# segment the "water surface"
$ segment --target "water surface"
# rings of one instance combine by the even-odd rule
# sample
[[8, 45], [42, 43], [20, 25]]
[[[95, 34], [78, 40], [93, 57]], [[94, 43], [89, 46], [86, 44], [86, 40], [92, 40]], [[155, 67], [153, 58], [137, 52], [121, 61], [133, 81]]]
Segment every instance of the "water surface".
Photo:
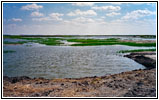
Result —
[[33, 43], [32, 46], [27, 46], [26, 44], [22, 45], [5, 45], [3, 46], [3, 50], [13, 50], [17, 52], [11, 53], [4, 53], [3, 56], [3, 74], [7, 76], [28, 76], [33, 78], [36, 77], [42, 77], [50, 79], [53, 78], [77, 78], [82, 77], [97, 76], [101, 76], [105, 75], [118, 73], [126, 71], [130, 71], [136, 69], [141, 69], [146, 68], [140, 64], [139, 64], [132, 60], [125, 57], [124, 58], [122, 54], [116, 53], [116, 52], [120, 50], [141, 49], [148, 48], [146, 47], [133, 47], [120, 45], [104, 46], [51, 46], [47, 46], [36, 43]]

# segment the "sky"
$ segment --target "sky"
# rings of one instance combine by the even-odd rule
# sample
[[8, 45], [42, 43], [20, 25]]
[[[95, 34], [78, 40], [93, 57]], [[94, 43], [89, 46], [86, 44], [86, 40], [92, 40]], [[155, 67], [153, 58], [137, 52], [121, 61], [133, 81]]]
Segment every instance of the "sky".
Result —
[[154, 2], [122, 2], [112, 2], [114, 3], [108, 2], [78, 2], [72, 3], [68, 2], [64, 3], [59, 3], [56, 2], [52, 3], [3, 3], [3, 34], [8, 35], [64, 35], [155, 35], [156, 33], [156, 3]]

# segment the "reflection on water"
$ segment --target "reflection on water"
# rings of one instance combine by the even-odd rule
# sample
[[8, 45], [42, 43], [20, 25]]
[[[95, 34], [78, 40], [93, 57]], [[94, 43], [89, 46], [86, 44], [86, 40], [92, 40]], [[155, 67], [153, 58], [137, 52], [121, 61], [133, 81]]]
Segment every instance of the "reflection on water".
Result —
[[[9, 76], [28, 76], [33, 78], [34, 77], [42, 77], [51, 79], [52, 78], [76, 78], [90, 76], [99, 76], [118, 73], [125, 71], [128, 71], [136, 69], [144, 68], [145, 67], [141, 65], [132, 60], [122, 56], [121, 54], [117, 54], [116, 52], [120, 50], [139, 49], [139, 47], [133, 47], [117, 45], [109, 46], [86, 46], [82, 47], [78, 46], [77, 47], [69, 46], [47, 46], [34, 43], [32, 46], [20, 45], [4, 45], [3, 48], [5, 50], [13, 50], [17, 52], [13, 53], [4, 53], [3, 56], [3, 74]], [[140, 49], [144, 48], [145, 47], [140, 47]]]

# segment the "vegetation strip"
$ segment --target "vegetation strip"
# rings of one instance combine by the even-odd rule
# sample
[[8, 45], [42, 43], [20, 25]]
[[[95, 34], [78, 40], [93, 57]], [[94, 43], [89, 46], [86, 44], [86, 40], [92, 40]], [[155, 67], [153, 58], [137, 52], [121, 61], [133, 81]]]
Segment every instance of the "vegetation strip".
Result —
[[20, 41], [14, 42], [4, 41], [4, 44], [22, 44], [30, 42], [42, 44], [49, 45], [57, 45], [64, 44], [62, 43], [58, 40], [62, 40], [63, 39], [55, 38], [47, 38], [35, 37], [37, 38], [33, 37], [29, 37], [15, 36], [5, 36], [4, 38], [18, 39], [29, 40], [27, 41]]
[[118, 52], [121, 53], [127, 53], [134, 52], [138, 52], [151, 51], [156, 51], [156, 49], [138, 49], [134, 50], [122, 50]]
[[156, 46], [156, 43], [142, 43], [128, 42], [100, 42], [102, 43], [98, 42], [96, 43], [88, 43], [74, 44], [70, 45], [73, 46], [89, 46], [102, 45], [122, 45], [133, 46], [137, 46], [148, 47], [152, 47]]
[[23, 44], [28, 42], [32, 42], [37, 43], [48, 45], [60, 45], [64, 43], [60, 42], [62, 40], [67, 40], [69, 42], [77, 42], [77, 44], [73, 44], [70, 46], [89, 46], [104, 45], [120, 45], [135, 46], [151, 47], [155, 47], [156, 45], [156, 43], [155, 42], [151, 43], [144, 43], [130, 42], [122, 41], [118, 38], [114, 38], [102, 39], [71, 39], [57, 38], [41, 37], [32, 37], [16, 36], [4, 36], [4, 38], [18, 39], [22, 39], [27, 40], [29, 41], [22, 41], [12, 42], [4, 41], [4, 44]]
[[12, 53], [17, 51], [10, 50], [6, 50], [2, 52], [5, 53]]
[[156, 45], [155, 41], [154, 43], [143, 43], [129, 42], [124, 42], [119, 40], [121, 39], [114, 38], [110, 38], [108, 39], [67, 39], [68, 42], [80, 42], [77, 44], [73, 44], [70, 46], [88, 46], [103, 45], [120, 45], [135, 46], [140, 46], [149, 47], [156, 46]]

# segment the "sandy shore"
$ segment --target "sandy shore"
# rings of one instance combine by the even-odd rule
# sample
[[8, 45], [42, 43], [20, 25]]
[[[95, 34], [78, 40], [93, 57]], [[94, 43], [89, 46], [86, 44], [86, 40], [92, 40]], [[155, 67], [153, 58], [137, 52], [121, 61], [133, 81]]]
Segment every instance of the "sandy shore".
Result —
[[127, 72], [123, 72], [119, 74], [110, 75], [106, 76], [96, 77], [74, 78], [58, 79], [54, 79], [50, 80], [41, 78], [36, 78], [32, 79], [28, 77], [22, 76], [24, 77], [10, 77], [4, 76], [3, 79], [3, 96], [6, 97], [155, 97], [156, 95], [156, 62], [155, 55], [157, 55], [153, 52], [145, 52], [143, 53], [130, 53], [132, 54], [125, 56], [134, 60], [139, 63], [143, 64], [148, 69], [140, 70], [136, 70]]

